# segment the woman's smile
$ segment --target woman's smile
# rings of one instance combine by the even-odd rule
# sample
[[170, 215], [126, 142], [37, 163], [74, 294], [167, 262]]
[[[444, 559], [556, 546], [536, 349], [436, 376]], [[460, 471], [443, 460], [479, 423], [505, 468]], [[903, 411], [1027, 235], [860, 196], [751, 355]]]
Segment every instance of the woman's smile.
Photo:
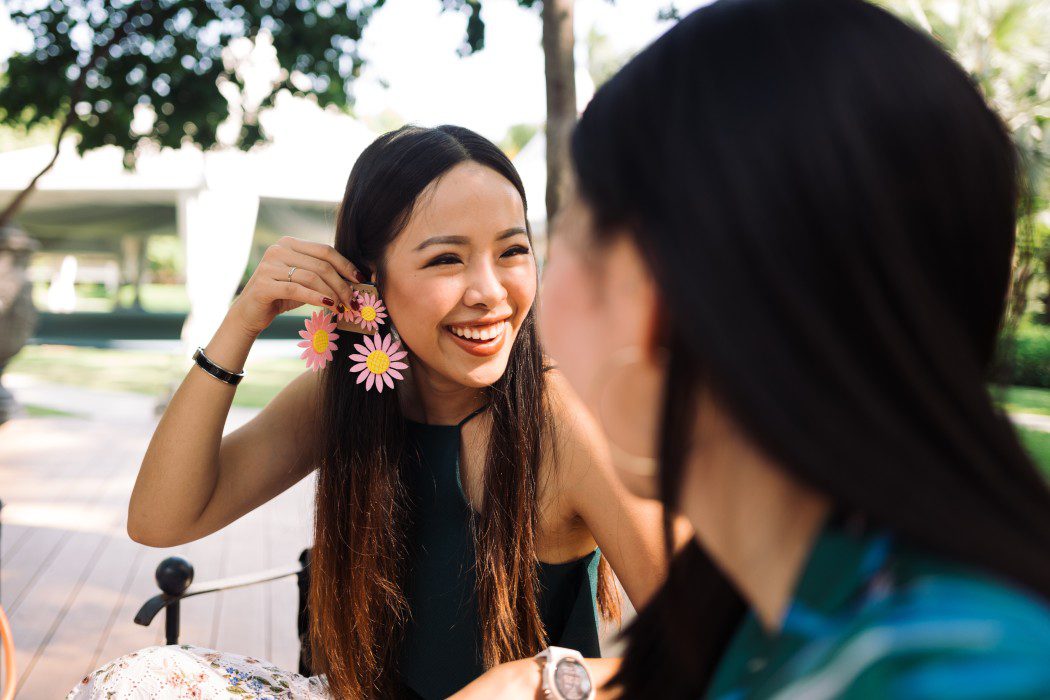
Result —
[[511, 326], [508, 320], [502, 319], [494, 322], [490, 322], [447, 325], [443, 327], [445, 331], [458, 347], [475, 356], [491, 356], [497, 354], [502, 348], [509, 333]]

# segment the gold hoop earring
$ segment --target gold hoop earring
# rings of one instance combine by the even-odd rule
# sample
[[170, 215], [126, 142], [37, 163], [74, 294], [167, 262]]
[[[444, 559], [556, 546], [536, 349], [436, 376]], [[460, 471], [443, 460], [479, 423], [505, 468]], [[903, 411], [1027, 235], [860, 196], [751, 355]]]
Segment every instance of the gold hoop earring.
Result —
[[[640, 346], [630, 345], [615, 351], [606, 363], [605, 367], [596, 376], [595, 385], [600, 379], [604, 380], [598, 388], [596, 412], [596, 418], [604, 433], [614, 459], [614, 464], [623, 471], [640, 477], [653, 477], [659, 468], [656, 456], [636, 455], [617, 444], [613, 439], [614, 431], [610, 430], [604, 417], [608, 388], [611, 383], [610, 377], [630, 367], [641, 364], [645, 358]], [[659, 348], [661, 355], [666, 356], [666, 350]]]

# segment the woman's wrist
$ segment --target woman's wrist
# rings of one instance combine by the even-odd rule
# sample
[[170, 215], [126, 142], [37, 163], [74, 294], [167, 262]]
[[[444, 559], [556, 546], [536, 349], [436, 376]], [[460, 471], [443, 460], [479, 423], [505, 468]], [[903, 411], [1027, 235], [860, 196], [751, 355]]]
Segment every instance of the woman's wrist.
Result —
[[[450, 698], [450, 700], [486, 700], [495, 697], [523, 700], [527, 698], [543, 698], [541, 665], [533, 657], [500, 664], [492, 668]], [[589, 674], [598, 699], [603, 700], [620, 697], [618, 689], [607, 689], [603, 687], [619, 668], [621, 658], [588, 658], [583, 660]]]
[[[621, 695], [618, 690], [605, 688], [606, 684], [617, 672], [622, 662], [622, 658], [608, 657], [604, 658], [583, 658], [578, 660], [585, 669], [596, 698], [602, 700], [617, 698]], [[527, 659], [531, 664], [530, 668], [532, 672], [531, 676], [534, 680], [534, 687], [537, 693], [537, 697], [543, 697], [543, 681], [542, 664], [538, 664], [535, 659]], [[525, 678], [530, 677], [527, 672]]]
[[249, 331], [231, 309], [209, 342], [204, 348], [204, 352], [211, 361], [228, 371], [234, 373], [241, 373], [251, 348], [259, 334]]
[[521, 700], [541, 697], [541, 677], [537, 663], [530, 658], [501, 663], [491, 668], [485, 673], [448, 699], [451, 700], [479, 700], [497, 697]]
[[526, 694], [531, 693], [537, 698], [541, 697], [542, 683], [541, 669], [538, 663], [532, 658], [527, 658], [510, 662], [506, 665], [513, 667], [512, 672], [514, 680], [515, 686], [521, 693]]
[[584, 663], [589, 673], [598, 700], [609, 698], [617, 698], [620, 694], [618, 689], [606, 687], [608, 682], [618, 671], [623, 659], [619, 657], [603, 657], [601, 658], [585, 658]]
[[251, 323], [246, 319], [242, 313], [243, 301], [239, 296], [230, 306], [224, 319], [220, 327], [220, 331], [225, 327], [231, 330], [236, 330], [246, 338], [254, 342], [265, 328], [256, 328], [257, 323]]

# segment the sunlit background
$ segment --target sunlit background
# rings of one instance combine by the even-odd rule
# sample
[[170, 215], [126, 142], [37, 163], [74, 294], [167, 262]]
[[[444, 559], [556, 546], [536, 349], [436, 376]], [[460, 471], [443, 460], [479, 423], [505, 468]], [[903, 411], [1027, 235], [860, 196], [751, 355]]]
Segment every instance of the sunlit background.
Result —
[[[604, 81], [635, 53], [701, 2], [645, 0], [450, 0], [314, 0], [220, 3], [225, 14], [205, 22], [207, 2], [156, 1], [144, 12], [139, 2], [9, 0], [0, 7], [0, 378], [0, 496], [5, 503], [0, 548], [0, 600], [15, 628], [20, 698], [52, 698], [107, 659], [162, 640], [160, 623], [146, 629], [132, 624], [135, 609], [156, 591], [152, 568], [173, 552], [193, 562], [200, 581], [293, 563], [310, 538], [310, 480], [217, 534], [171, 552], [145, 549], [124, 534], [126, 500], [157, 415], [186, 370], [192, 349], [205, 344], [266, 247], [283, 234], [331, 243], [333, 213], [356, 155], [377, 135], [406, 123], [466, 125], [501, 145], [523, 175], [539, 256], [545, 251], [548, 204], [557, 205], [564, 163], [548, 153], [563, 153], [565, 133], [546, 125], [570, 123]], [[1046, 0], [887, 0], [882, 4], [935, 37], [964, 65], [1008, 124], [1023, 156], [1027, 189], [1018, 223], [1018, 243], [1001, 363], [990, 388], [1011, 414], [1034, 458], [1050, 475], [1050, 216], [1047, 173], [1050, 160], [1050, 12]], [[289, 669], [296, 666], [294, 579], [187, 602], [182, 639], [268, 658]], [[310, 307], [280, 317], [252, 350], [227, 428], [246, 422], [301, 370], [296, 333]], [[573, 87], [549, 104], [545, 54]], [[561, 40], [544, 30], [543, 12], [572, 10], [561, 18]], [[110, 34], [131, 16], [136, 22], [124, 38]], [[260, 17], [258, 33], [243, 31]]]

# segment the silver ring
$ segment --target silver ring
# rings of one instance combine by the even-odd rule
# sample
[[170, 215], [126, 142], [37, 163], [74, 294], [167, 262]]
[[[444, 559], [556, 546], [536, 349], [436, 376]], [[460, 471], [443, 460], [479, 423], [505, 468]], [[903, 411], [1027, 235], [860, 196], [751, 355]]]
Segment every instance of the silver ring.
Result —
[[291, 266], [289, 270], [287, 276], [287, 281], [290, 283], [292, 280], [292, 276], [297, 269], [299, 269], [295, 266]]

